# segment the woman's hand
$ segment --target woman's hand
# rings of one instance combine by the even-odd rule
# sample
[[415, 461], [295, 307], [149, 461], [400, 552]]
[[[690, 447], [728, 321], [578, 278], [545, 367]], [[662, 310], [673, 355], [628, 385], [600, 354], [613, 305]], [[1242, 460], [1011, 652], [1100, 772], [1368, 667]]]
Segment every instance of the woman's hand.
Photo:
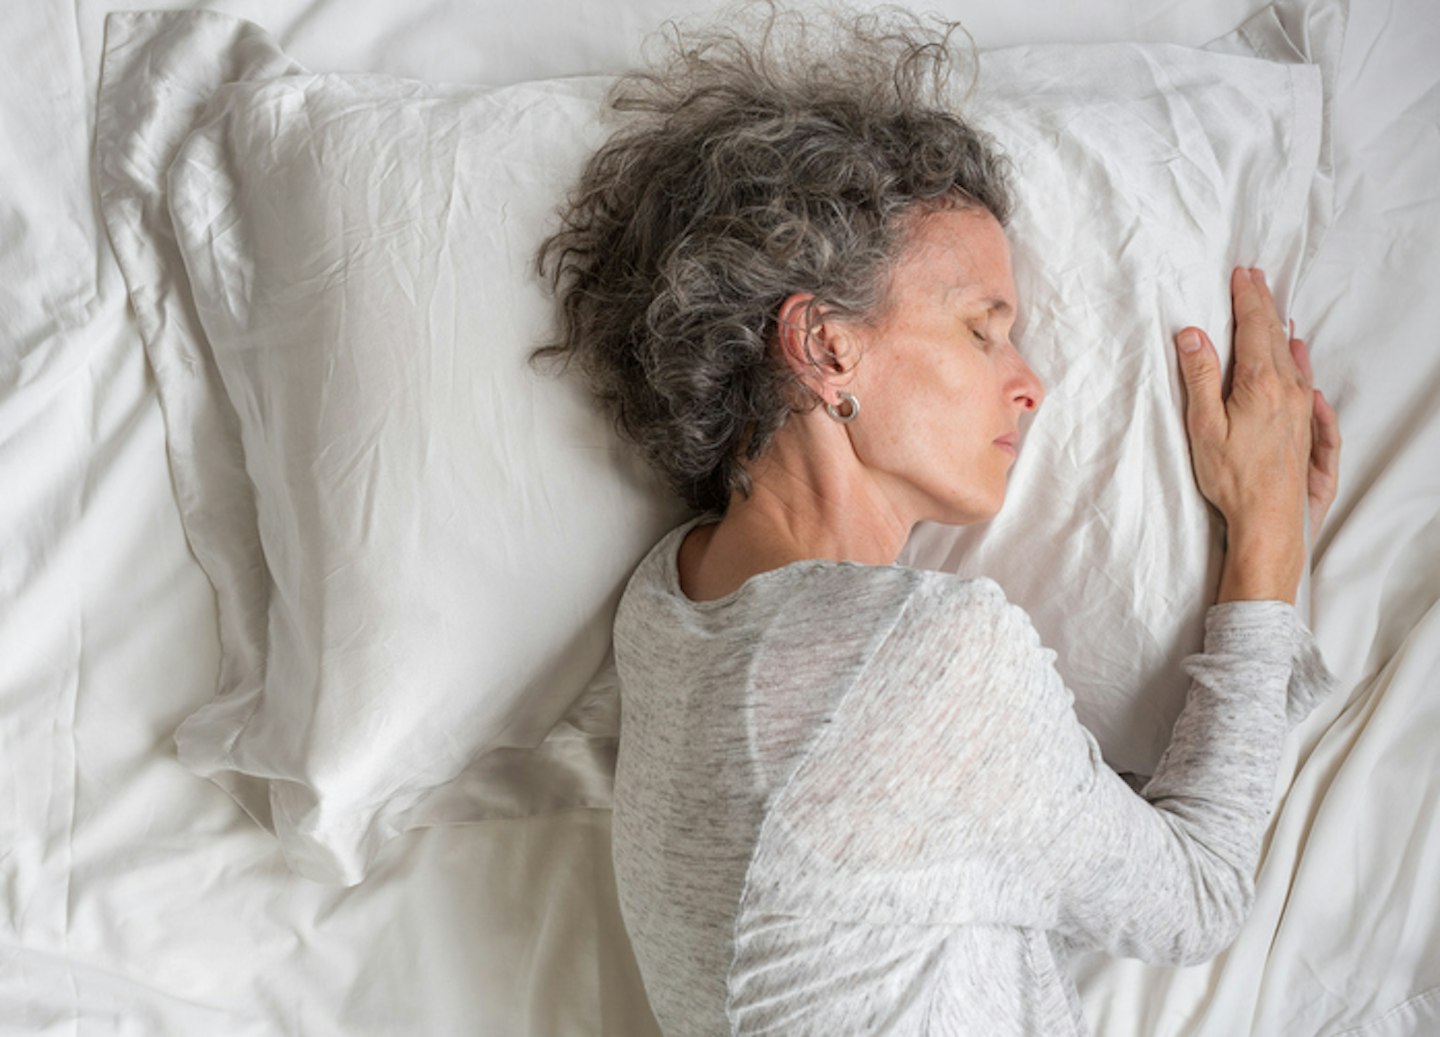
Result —
[[1186, 327], [1176, 338], [1188, 398], [1186, 417], [1195, 474], [1202, 493], [1220, 512], [1227, 522], [1228, 548], [1219, 601], [1247, 598], [1293, 600], [1305, 559], [1304, 513], [1308, 498], [1315, 529], [1334, 497], [1338, 473], [1339, 435], [1335, 412], [1314, 388], [1306, 344], [1287, 335], [1261, 272], [1238, 267], [1231, 279], [1236, 326], [1232, 378], [1228, 397], [1222, 391], [1223, 378], [1217, 352], [1203, 330]]

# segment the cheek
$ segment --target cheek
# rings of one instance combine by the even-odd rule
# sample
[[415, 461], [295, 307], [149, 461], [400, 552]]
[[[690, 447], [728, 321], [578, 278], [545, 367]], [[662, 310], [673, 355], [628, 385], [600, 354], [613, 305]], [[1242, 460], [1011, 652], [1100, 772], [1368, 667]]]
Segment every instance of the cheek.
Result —
[[973, 388], [953, 372], [932, 367], [916, 377], [896, 385], [885, 394], [884, 405], [886, 425], [913, 447], [947, 447], [953, 450], [956, 438], [964, 434], [976, 404]]
[[916, 394], [923, 398], [931, 420], [940, 422], [954, 434], [963, 434], [972, 428], [982, 428], [988, 426], [986, 385], [991, 381], [986, 365], [954, 362], [935, 366]]
[[874, 364], [867, 372], [861, 364], [851, 390], [861, 399], [862, 416], [856, 426], [865, 425], [864, 437], [872, 454], [932, 455], [949, 469], [960, 456], [973, 456], [981, 443], [957, 450], [973, 433], [987, 433], [986, 441], [1005, 431], [996, 427], [991, 387], [996, 383], [996, 374], [986, 354], [947, 342], [941, 345], [927, 344], [905, 358], [890, 354], [887, 365]]

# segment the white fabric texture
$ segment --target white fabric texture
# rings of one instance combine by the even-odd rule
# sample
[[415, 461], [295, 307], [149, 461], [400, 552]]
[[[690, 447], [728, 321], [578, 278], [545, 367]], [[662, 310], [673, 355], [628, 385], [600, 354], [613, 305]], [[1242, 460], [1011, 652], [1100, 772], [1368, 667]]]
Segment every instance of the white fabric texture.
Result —
[[256, 818], [274, 828], [293, 867], [318, 880], [358, 883], [384, 841], [413, 826], [605, 804], [614, 728], [594, 730], [607, 704], [588, 700], [541, 752], [530, 755], [594, 677], [608, 654], [610, 617], [625, 575], [681, 510], [625, 450], [576, 381], [548, 377], [527, 362], [551, 325], [550, 306], [533, 273], [533, 253], [556, 202], [604, 133], [593, 119], [603, 84], [582, 80], [496, 91], [435, 87], [381, 76], [305, 76], [259, 29], [225, 18], [111, 16], [100, 112], [102, 201], [157, 374], [187, 533], [221, 598], [223, 671], [217, 699], [186, 720], [175, 734], [181, 761], [231, 788]]
[[[102, 200], [159, 378], [188, 533], [224, 601], [226, 670], [216, 701], [182, 724], [176, 738], [185, 764], [222, 782], [279, 835], [291, 863], [310, 876], [357, 882], [382, 842], [416, 824], [494, 816], [496, 792], [476, 803], [446, 785], [488, 749], [537, 746], [603, 659], [607, 620], [622, 576], [678, 510], [636, 470], [573, 380], [544, 379], [523, 362], [550, 324], [529, 260], [551, 210], [607, 127], [597, 119], [605, 81], [558, 81], [487, 91], [371, 76], [303, 74], [254, 26], [114, 15], [100, 107]], [[1190, 476], [1169, 339], [1182, 314], [1220, 326], [1227, 306], [1219, 271], [1244, 258], [1291, 282], [1309, 238], [1308, 201], [1320, 153], [1321, 89], [1316, 69], [1187, 50], [1117, 46], [1020, 48], [985, 55], [970, 111], [1014, 160], [1020, 209], [1013, 226], [1019, 292], [1034, 303], [1019, 340], [1053, 390], [1031, 451], [1045, 461], [1016, 466], [1014, 497], [977, 563], [1014, 575], [1021, 599], [1036, 610], [1109, 760], [1128, 770], [1152, 770], [1184, 695], [1173, 671], [1198, 634], [1203, 595], [1217, 563], [1211, 517]], [[1041, 577], [1057, 571], [1085, 590], [1083, 610], [1060, 612]], [[594, 787], [551, 780], [550, 808], [600, 803]], [[165, 203], [189, 281], [165, 265], [168, 234]], [[134, 176], [174, 155], [166, 185]], [[971, 562], [953, 552], [912, 559], [957, 569]], [[598, 729], [591, 738], [549, 744], [609, 747]], [[1157, 499], [1168, 505], [1163, 527], [1147, 520]], [[523, 775], [536, 788], [548, 772], [532, 765]], [[1069, 214], [1088, 212], [1083, 236]]]
[[[364, 883], [349, 889], [309, 882], [289, 870], [275, 841], [218, 788], [176, 762], [173, 730], [215, 695], [222, 662], [216, 592], [186, 541], [156, 381], [95, 197], [95, 106], [109, 2], [38, 0], [11, 8], [0, 41], [0, 687], [0, 1033], [8, 1037], [375, 1036], [653, 1037], [657, 1033], [616, 908], [607, 811], [588, 810], [428, 828], [388, 842]], [[1094, 954], [1078, 963], [1086, 1019], [1099, 1037], [1420, 1037], [1440, 1031], [1440, 898], [1432, 881], [1440, 854], [1434, 806], [1440, 793], [1440, 587], [1440, 411], [1435, 405], [1440, 367], [1440, 136], [1440, 29], [1430, 0], [1353, 0], [1332, 93], [1335, 221], [1287, 308], [1312, 344], [1318, 380], [1339, 406], [1345, 439], [1340, 497], [1315, 546], [1310, 623], [1343, 688], [1292, 736], [1251, 917], [1228, 952], [1202, 967], [1155, 967]], [[590, 6], [559, 0], [398, 5], [389, 0], [216, 0], [189, 20], [260, 23], [305, 67], [496, 85], [624, 69], [642, 61], [641, 40], [669, 17], [708, 17], [716, 0], [631, 0]], [[1264, 12], [1264, 0], [1177, 0], [1173, 3], [941, 0], [919, 6], [962, 19], [981, 47], [1127, 40], [1199, 46]], [[1347, 5], [1286, 0], [1271, 15], [1311, 55]], [[476, 780], [463, 790], [470, 805], [509, 789], [515, 814], [554, 802], [556, 786]], [[567, 770], [608, 797], [600, 759]], [[165, 279], [156, 294], [187, 295]]]
[[675, 1037], [727, 1034], [1081, 1035], [1087, 1028], [1065, 968], [1069, 947], [1093, 946], [1166, 965], [1204, 961], [1233, 939], [1253, 898], [1253, 880], [1285, 732], [1335, 689], [1294, 607], [1282, 602], [1231, 602], [1207, 610], [1204, 653], [1187, 658], [1188, 699], [1156, 775], [1137, 796], [1104, 762], [1030, 621], [994, 582], [904, 568], [810, 561], [759, 574], [720, 599], [691, 602], [680, 588], [675, 557], [694, 520], [663, 538], [630, 580], [616, 617], [615, 646], [623, 709], [614, 806], [614, 858], [621, 907], [660, 1025]]

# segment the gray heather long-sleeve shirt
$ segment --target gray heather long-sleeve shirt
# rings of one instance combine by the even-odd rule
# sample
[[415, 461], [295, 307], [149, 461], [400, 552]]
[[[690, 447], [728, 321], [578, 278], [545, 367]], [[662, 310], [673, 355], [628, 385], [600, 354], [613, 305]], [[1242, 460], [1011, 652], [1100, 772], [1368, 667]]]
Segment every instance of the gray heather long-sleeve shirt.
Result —
[[1082, 944], [1161, 963], [1200, 962], [1228, 944], [1247, 911], [1284, 733], [1332, 682], [1293, 607], [1281, 602], [1227, 603], [1207, 613], [1205, 651], [1186, 660], [1192, 690], [1157, 772], [1139, 795], [1105, 765], [1026, 614], [991, 581], [916, 570], [809, 560], [760, 574], [723, 599], [696, 603], [680, 591], [675, 556], [689, 523], [662, 539], [632, 577], [614, 624], [622, 713], [614, 803], [614, 859], [622, 913], [652, 1006], [666, 1037], [725, 1034], [846, 1035], [1079, 1035], [1087, 1032], [1065, 956]]

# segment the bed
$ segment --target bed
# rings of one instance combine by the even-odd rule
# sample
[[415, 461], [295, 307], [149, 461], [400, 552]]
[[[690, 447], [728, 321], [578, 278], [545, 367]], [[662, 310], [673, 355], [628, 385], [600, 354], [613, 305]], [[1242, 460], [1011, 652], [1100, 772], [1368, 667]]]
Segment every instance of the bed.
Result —
[[[473, 635], [537, 660], [540, 693], [506, 671], [513, 692], [499, 714], [451, 716], [454, 694], [408, 707], [409, 739], [390, 739], [401, 719], [326, 713], [333, 703], [271, 718], [274, 739], [305, 729], [307, 762], [333, 750], [325, 771], [296, 778], [274, 759], [236, 756], [222, 728], [244, 682], [245, 630], [278, 639], [260, 568], [224, 554], [245, 507], [260, 511], [271, 575], [281, 573], [272, 498], [215, 497], [215, 474], [240, 456], [182, 450], [187, 401], [225, 392], [249, 435], [309, 369], [285, 369], [244, 415], [240, 360], [207, 383], [193, 356], [163, 350], [193, 322], [245, 358], [257, 293], [282, 293], [305, 273], [252, 265], [233, 328], [195, 296], [237, 283], [217, 245], [241, 201], [190, 215], [175, 198], [210, 198], [194, 185], [245, 149], [237, 120], [178, 156], [200, 111], [162, 126], [151, 114], [185, 96], [207, 104], [228, 83], [231, 111], [255, 100], [241, 81], [335, 72], [364, 105], [417, 81], [428, 103], [543, 82], [564, 93], [572, 121], [548, 122], [542, 182], [561, 191], [568, 163], [599, 139], [589, 119], [605, 78], [639, 62], [645, 38], [665, 20], [714, 12], [703, 0], [392, 5], [368, 0], [235, 0], [110, 21], [114, 0], [40, 1], [12, 10], [0, 46], [0, 897], [0, 1034], [358, 1034], [645, 1035], [658, 1033], [620, 919], [610, 861], [607, 768], [613, 767], [617, 699], [605, 665], [605, 613], [639, 544], [680, 516], [585, 424], [575, 397], [556, 403], [572, 449], [608, 481], [577, 486], [592, 503], [602, 494], [624, 551], [564, 555], [561, 577], [594, 586], [556, 641], [505, 623], [565, 598], [563, 581], [533, 604], [509, 588], [473, 634], [414, 624], [426, 660]], [[1246, 159], [1293, 183], [1283, 201], [1295, 226], [1272, 234], [1285, 302], [1312, 344], [1318, 381], [1338, 407], [1345, 439], [1340, 496], [1314, 545], [1302, 603], [1339, 688], [1288, 740], [1252, 916], [1233, 947], [1209, 964], [1174, 970], [1090, 955], [1075, 963], [1086, 1014], [1102, 1037], [1256, 1034], [1379, 1037], [1440, 1033], [1440, 316], [1440, 17], [1428, 0], [1264, 4], [1258, 1], [946, 3], [920, 5], [963, 20], [990, 66], [1026, 74], [1023, 46], [1180, 45], [1167, 62], [1266, 60], [1308, 99], [1312, 127]], [[1204, 581], [1214, 553], [1204, 509], [1166, 497], [1155, 513], [1184, 580]], [[978, 543], [927, 529], [911, 544], [910, 561], [958, 568], [986, 560]], [[1121, 769], [1142, 770], [1162, 716], [1107, 730]], [[560, 540], [574, 501], [555, 497], [529, 551]], [[169, 251], [184, 254], [189, 281], [140, 276]], [[1223, 328], [1223, 272], [1198, 305], [1217, 335]], [[369, 807], [326, 812], [337, 794], [366, 781]], [[1112, 549], [1148, 550], [1151, 526], [1112, 535]], [[1047, 285], [1020, 255], [1021, 296], [1043, 298]], [[294, 216], [275, 192], [270, 234], [289, 233]], [[122, 149], [144, 132], [155, 146], [149, 168]], [[1108, 707], [1085, 698], [1081, 716], [1103, 731]], [[1185, 108], [1180, 87], [1150, 96], [1166, 110]], [[529, 108], [504, 139], [537, 137]], [[359, 621], [352, 643], [390, 642]], [[254, 464], [260, 441], [232, 439]], [[1175, 403], [1161, 364], [1154, 391]], [[298, 529], [290, 558], [314, 552]], [[267, 95], [283, 116], [297, 95]], [[506, 159], [540, 170], [533, 150]], [[142, 82], [151, 108], [122, 90]], [[224, 521], [203, 533], [200, 512]]]

